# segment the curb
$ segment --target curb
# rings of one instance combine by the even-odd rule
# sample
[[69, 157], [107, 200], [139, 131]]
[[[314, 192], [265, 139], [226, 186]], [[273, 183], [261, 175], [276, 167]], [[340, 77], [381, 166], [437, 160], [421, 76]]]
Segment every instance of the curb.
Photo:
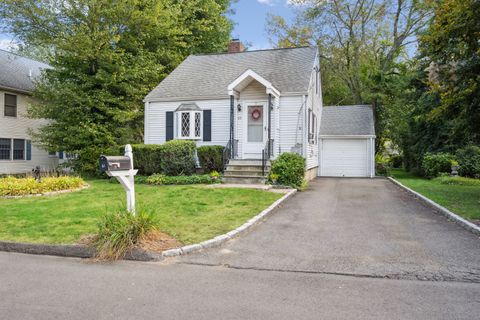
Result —
[[[173, 257], [190, 253], [220, 245], [234, 237], [238, 236], [251, 228], [258, 223], [264, 218], [269, 215], [285, 201], [298, 191], [293, 189], [287, 193], [264, 210], [259, 214], [249, 220], [238, 228], [227, 233], [205, 241], [198, 243], [164, 251], [160, 254], [150, 252], [138, 249], [127, 252], [123, 259], [127, 260], [142, 261], [158, 261], [168, 257]], [[67, 245], [26, 243], [5, 241], [0, 241], [0, 251], [42, 255], [48, 255], [65, 257], [86, 258], [92, 258], [94, 255], [94, 249], [84, 245]]]
[[480, 236], [480, 227], [474, 224], [454, 213], [449, 210], [417, 192], [407, 187], [398, 181], [391, 177], [388, 177], [388, 181], [389, 180], [396, 185], [405, 190], [424, 202], [433, 209], [446, 217], [450, 220], [458, 224], [465, 229], [473, 233], [478, 236]]
[[[24, 243], [4, 241], [0, 241], [0, 251], [21, 253], [25, 254], [48, 255], [65, 257], [84, 258], [93, 258], [95, 251], [93, 248], [83, 245], [62, 245], [46, 244]], [[162, 258], [161, 254], [157, 254], [137, 249], [127, 252], [124, 258], [125, 260], [146, 261], [154, 261], [161, 260]]]
[[189, 245], [180, 248], [172, 249], [164, 251], [161, 255], [164, 257], [173, 257], [187, 254], [199, 251], [205, 249], [214, 247], [219, 246], [233, 238], [238, 236], [246, 232], [259, 223], [265, 218], [270, 215], [285, 201], [296, 193], [298, 191], [296, 189], [292, 189], [279, 199], [272, 204], [267, 208], [257, 215], [252, 218], [242, 225], [234, 230], [222, 235], [220, 235], [212, 239], [207, 240], [197, 244]]

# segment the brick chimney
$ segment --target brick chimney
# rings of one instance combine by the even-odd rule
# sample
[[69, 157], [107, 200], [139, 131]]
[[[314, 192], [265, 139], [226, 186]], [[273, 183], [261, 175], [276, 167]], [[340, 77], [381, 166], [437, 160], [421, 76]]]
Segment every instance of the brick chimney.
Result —
[[242, 52], [246, 49], [245, 48], [242, 42], [238, 39], [232, 39], [228, 46], [228, 52], [231, 53], [237, 53]]

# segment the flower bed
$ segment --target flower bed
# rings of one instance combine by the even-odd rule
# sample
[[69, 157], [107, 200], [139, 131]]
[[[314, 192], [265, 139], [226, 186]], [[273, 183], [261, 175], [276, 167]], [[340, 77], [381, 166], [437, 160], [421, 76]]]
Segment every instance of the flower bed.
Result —
[[38, 182], [33, 178], [18, 178], [12, 177], [0, 178], [0, 197], [21, 196], [43, 194], [50, 192], [69, 190], [77, 189], [85, 186], [86, 184], [82, 178], [78, 177], [64, 176], [58, 177], [48, 177], [42, 178], [40, 182]]

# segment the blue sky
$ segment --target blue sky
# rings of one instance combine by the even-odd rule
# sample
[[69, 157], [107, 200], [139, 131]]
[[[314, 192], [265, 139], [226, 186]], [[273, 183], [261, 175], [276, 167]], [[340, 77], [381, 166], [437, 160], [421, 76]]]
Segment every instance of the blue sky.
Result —
[[[249, 50], [270, 48], [271, 46], [268, 40], [268, 36], [265, 29], [267, 13], [284, 16], [290, 22], [294, 15], [294, 8], [288, 4], [289, 0], [239, 0], [232, 6], [235, 12], [230, 18], [234, 21], [235, 27], [231, 37], [237, 38], [246, 43], [250, 44]], [[0, 33], [0, 49], [8, 49], [12, 44], [12, 36], [7, 34]]]
[[232, 36], [235, 38], [240, 38], [241, 41], [251, 44], [250, 50], [259, 49], [271, 48], [271, 45], [268, 40], [268, 36], [265, 29], [266, 25], [266, 18], [268, 13], [282, 16], [290, 22], [294, 16], [294, 7], [288, 4], [289, 0], [239, 0], [232, 6], [235, 12], [230, 18], [235, 22], [235, 27]]

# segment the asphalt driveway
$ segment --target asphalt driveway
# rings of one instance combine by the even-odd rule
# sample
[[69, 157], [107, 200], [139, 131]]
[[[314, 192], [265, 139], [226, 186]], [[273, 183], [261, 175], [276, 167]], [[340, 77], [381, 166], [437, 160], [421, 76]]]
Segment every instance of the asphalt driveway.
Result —
[[177, 262], [216, 265], [225, 265], [236, 268], [240, 268], [344, 274], [355, 276], [382, 277], [398, 279], [408, 279], [480, 282], [480, 239], [444, 217], [435, 213], [401, 189], [385, 179], [345, 179], [323, 178], [314, 180], [307, 191], [299, 193], [276, 213], [249, 234], [231, 241], [222, 248], [180, 258]]
[[29, 319], [246, 319], [377, 319], [381, 320], [428, 319], [475, 319], [480, 311], [480, 239], [422, 205], [388, 181], [379, 179], [318, 179], [312, 183], [309, 190], [298, 194], [283, 207], [249, 233], [222, 246], [200, 253], [155, 263], [147, 263], [124, 261], [108, 264], [93, 263], [86, 260], [0, 252], [0, 319], [18, 320]]

